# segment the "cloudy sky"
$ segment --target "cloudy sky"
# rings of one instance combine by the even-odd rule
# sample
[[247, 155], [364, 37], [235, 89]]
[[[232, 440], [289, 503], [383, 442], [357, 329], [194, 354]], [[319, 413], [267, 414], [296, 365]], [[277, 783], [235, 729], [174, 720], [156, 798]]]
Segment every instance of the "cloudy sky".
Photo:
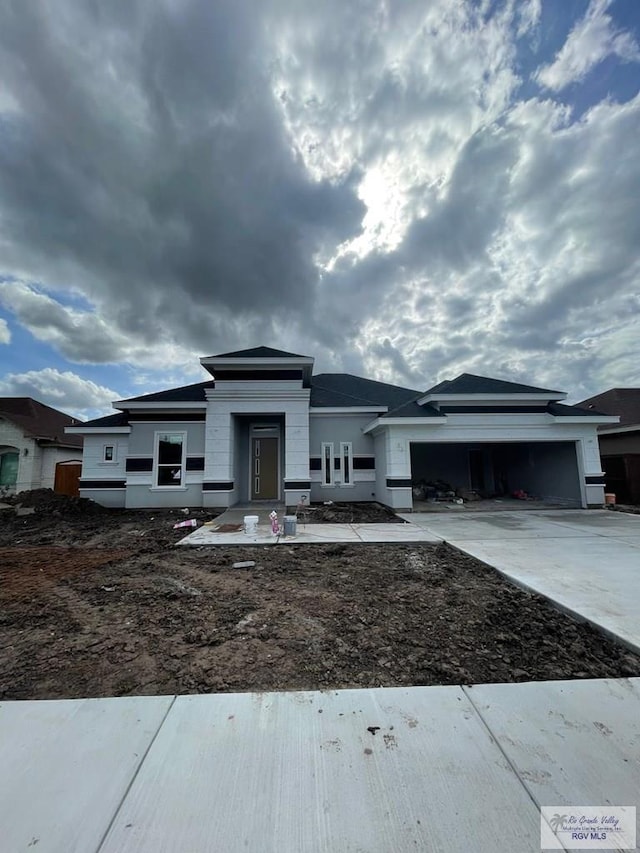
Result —
[[640, 4], [635, 0], [331, 0], [86, 0], [0, 0], [0, 395], [29, 395], [82, 417], [108, 412], [112, 400], [205, 378], [198, 357], [263, 344], [316, 356], [316, 371], [347, 371], [421, 389], [464, 371], [562, 388], [575, 401], [615, 385], [640, 385]]

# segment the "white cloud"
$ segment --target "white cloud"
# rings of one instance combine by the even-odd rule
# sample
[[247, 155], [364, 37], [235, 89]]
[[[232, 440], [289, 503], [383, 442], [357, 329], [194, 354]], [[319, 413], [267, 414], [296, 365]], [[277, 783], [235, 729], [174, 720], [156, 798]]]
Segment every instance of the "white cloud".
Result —
[[83, 378], [70, 371], [61, 372], [53, 368], [46, 368], [42, 370], [8, 374], [0, 382], [0, 396], [27, 396], [81, 419], [85, 419], [113, 413], [111, 402], [119, 398], [118, 392]]
[[3, 318], [0, 318], [0, 344], [9, 344], [11, 340], [11, 332], [7, 323]]
[[170, 364], [186, 371], [192, 371], [196, 355], [194, 351], [175, 343], [173, 334], [169, 331], [164, 337], [160, 333], [152, 345], [147, 332], [140, 331], [140, 337], [119, 331], [117, 318], [103, 316], [97, 305], [92, 311], [77, 309], [61, 303], [42, 289], [21, 281], [8, 281], [0, 285], [0, 303], [14, 314], [18, 322], [39, 340], [48, 343], [71, 362], [90, 364], [115, 363], [127, 363], [158, 369]]
[[611, 0], [592, 0], [583, 19], [577, 23], [571, 31], [565, 43], [551, 64], [543, 66], [535, 73], [534, 78], [545, 87], [554, 91], [560, 91], [570, 84], [582, 80], [590, 70], [608, 56], [613, 55], [624, 61], [640, 62], [640, 48], [632, 34], [616, 28], [612, 19], [607, 10], [611, 5]]

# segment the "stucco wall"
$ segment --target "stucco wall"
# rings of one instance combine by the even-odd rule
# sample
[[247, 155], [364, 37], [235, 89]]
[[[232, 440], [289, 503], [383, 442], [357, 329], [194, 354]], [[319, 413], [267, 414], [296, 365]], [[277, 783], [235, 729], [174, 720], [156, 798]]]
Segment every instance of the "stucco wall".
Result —
[[[128, 435], [124, 434], [96, 434], [85, 436], [82, 454], [82, 478], [89, 480], [116, 479], [121, 480], [125, 478], [125, 464], [128, 451]], [[106, 445], [114, 446], [115, 458], [113, 462], [104, 462], [104, 449]]]
[[310, 457], [320, 460], [323, 442], [333, 442], [334, 457], [339, 456], [341, 442], [351, 442], [354, 462], [353, 483], [346, 485], [341, 482], [341, 473], [334, 468], [335, 483], [331, 486], [324, 485], [321, 470], [311, 470], [311, 500], [319, 502], [330, 500], [338, 502], [343, 501], [370, 501], [376, 499], [376, 476], [375, 467], [358, 468], [358, 459], [366, 460], [369, 465], [375, 457], [375, 445], [372, 436], [362, 434], [364, 427], [368, 425], [374, 417], [372, 413], [354, 414], [333, 413], [329, 414], [313, 413], [310, 417], [309, 433], [310, 437]]
[[129, 436], [129, 455], [152, 456], [154, 451], [155, 433], [160, 432], [187, 432], [187, 442], [186, 451], [187, 455], [204, 455], [205, 449], [205, 424], [204, 417], [202, 422], [178, 421], [138, 422], [131, 423], [131, 432]]

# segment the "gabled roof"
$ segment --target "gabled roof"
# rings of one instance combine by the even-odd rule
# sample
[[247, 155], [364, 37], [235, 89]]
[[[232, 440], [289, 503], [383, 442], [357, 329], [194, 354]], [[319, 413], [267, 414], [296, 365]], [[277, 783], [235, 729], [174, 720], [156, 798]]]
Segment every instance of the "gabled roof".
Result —
[[82, 446], [82, 438], [78, 436], [71, 436], [65, 435], [65, 427], [69, 426], [82, 425], [81, 421], [29, 397], [6, 397], [0, 399], [0, 417], [4, 417], [22, 429], [27, 435], [40, 440], [64, 446], [77, 447]]
[[218, 354], [214, 356], [210, 356], [207, 358], [299, 358], [306, 358], [308, 357], [264, 346], [260, 346], [249, 349]]
[[601, 413], [620, 416], [620, 427], [636, 424], [640, 424], [640, 388], [614, 388], [582, 401], [577, 405], [593, 414]]
[[496, 394], [549, 394], [560, 398], [565, 396], [563, 392], [502, 380], [467, 373], [463, 373], [454, 379], [441, 382], [424, 392], [424, 396], [439, 394], [449, 395], [451, 394], [468, 395], [483, 394], [481, 395]]
[[325, 374], [313, 376], [311, 382], [311, 393], [310, 406], [315, 407], [367, 407], [395, 408], [418, 395], [417, 391], [386, 383], [367, 379], [349, 374]]
[[202, 402], [204, 406], [206, 401], [205, 392], [207, 388], [213, 388], [215, 384], [213, 379], [202, 382], [188, 385], [126, 399], [119, 401], [120, 407], [126, 409], [126, 403], [153, 402]]

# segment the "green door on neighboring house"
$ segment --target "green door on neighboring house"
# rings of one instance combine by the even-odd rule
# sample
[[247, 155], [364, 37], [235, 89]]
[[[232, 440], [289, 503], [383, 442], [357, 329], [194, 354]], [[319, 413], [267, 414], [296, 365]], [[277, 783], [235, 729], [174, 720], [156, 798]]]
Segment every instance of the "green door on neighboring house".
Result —
[[17, 481], [19, 456], [17, 452], [5, 452], [0, 457], [0, 488], [7, 487], [15, 487]]

